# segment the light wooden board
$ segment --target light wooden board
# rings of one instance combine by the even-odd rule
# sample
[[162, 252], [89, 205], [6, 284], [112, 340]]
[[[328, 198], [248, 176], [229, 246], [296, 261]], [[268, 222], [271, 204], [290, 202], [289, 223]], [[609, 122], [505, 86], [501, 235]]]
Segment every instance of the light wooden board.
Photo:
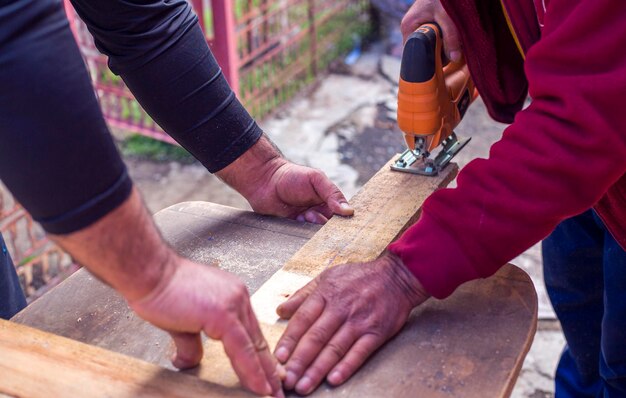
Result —
[[398, 172], [390, 170], [390, 165], [396, 158], [395, 156], [390, 162], [381, 168], [350, 201], [355, 210], [355, 215], [349, 218], [334, 217], [315, 234], [311, 240], [296, 253], [283, 267], [283, 271], [313, 277], [329, 267], [350, 262], [375, 260], [392, 241], [417, 220], [422, 205], [428, 196], [438, 189], [445, 187], [454, 179], [458, 170], [456, 164], [451, 164], [435, 177], [427, 177]]
[[146, 362], [73, 340], [43, 332], [36, 329], [0, 319], [0, 394], [24, 398], [57, 397], [114, 397], [118, 398], [153, 397], [206, 397], [218, 395], [223, 396], [248, 396], [242, 391], [236, 391], [212, 384], [199, 378], [165, 369]]

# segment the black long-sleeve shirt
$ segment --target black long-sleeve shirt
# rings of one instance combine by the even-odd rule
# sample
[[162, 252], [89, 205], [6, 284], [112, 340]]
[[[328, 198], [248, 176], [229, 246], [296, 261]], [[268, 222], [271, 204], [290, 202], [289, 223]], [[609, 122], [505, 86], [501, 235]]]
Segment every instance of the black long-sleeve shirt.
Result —
[[[129, 195], [132, 185], [104, 121], [87, 72], [59, 0], [30, 0], [0, 1], [0, 178], [23, 205], [48, 232], [59, 234], [69, 233], [88, 226], [121, 204]], [[144, 108], [160, 126], [213, 172], [225, 167], [251, 147], [261, 137], [261, 130], [239, 102], [229, 87], [208, 47], [191, 7], [185, 0], [74, 0], [73, 5], [93, 35], [98, 49], [108, 56], [111, 70], [120, 75]]]

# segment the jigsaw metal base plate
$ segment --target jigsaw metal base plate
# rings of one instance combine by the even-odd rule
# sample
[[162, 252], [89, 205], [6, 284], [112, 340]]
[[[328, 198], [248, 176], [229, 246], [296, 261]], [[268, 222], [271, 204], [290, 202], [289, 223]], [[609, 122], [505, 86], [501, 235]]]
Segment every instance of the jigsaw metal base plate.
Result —
[[391, 169], [397, 171], [428, 176], [436, 176], [472, 138], [459, 139], [454, 133], [442, 142], [443, 148], [434, 159], [422, 155], [420, 151], [413, 151], [409, 149], [405, 150], [397, 160], [391, 165]]

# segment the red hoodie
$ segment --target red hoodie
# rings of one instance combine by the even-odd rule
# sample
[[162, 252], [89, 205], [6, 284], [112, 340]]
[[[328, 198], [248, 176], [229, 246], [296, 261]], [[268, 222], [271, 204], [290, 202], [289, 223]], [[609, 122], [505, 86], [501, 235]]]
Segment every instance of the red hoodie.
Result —
[[[420, 220], [390, 247], [433, 296], [444, 299], [465, 281], [492, 275], [500, 267], [549, 234], [559, 222], [594, 207], [621, 246], [626, 249], [626, 0], [503, 0], [440, 0], [460, 31], [465, 55], [476, 85], [491, 115], [498, 120], [513, 122], [504, 132], [502, 139], [491, 147], [489, 159], [477, 159], [468, 164], [459, 174], [457, 188], [439, 190], [425, 202]], [[528, 108], [520, 111], [527, 89], [533, 100]], [[515, 35], [510, 34], [507, 17]], [[525, 60], [517, 50], [518, 46], [524, 53]]]

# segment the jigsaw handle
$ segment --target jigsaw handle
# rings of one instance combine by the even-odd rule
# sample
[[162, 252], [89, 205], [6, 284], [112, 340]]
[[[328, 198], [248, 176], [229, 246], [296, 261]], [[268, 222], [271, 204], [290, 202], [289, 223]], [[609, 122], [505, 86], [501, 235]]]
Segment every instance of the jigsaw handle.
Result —
[[416, 142], [420, 139], [424, 141], [423, 149], [430, 152], [452, 133], [453, 129], [457, 126], [470, 103], [476, 98], [476, 91], [465, 62], [450, 63], [444, 67], [442, 53], [442, 38], [439, 26], [432, 22], [421, 26], [408, 37], [404, 47], [401, 64], [398, 98], [398, 125], [404, 133], [407, 145], [411, 150], [415, 150]]

